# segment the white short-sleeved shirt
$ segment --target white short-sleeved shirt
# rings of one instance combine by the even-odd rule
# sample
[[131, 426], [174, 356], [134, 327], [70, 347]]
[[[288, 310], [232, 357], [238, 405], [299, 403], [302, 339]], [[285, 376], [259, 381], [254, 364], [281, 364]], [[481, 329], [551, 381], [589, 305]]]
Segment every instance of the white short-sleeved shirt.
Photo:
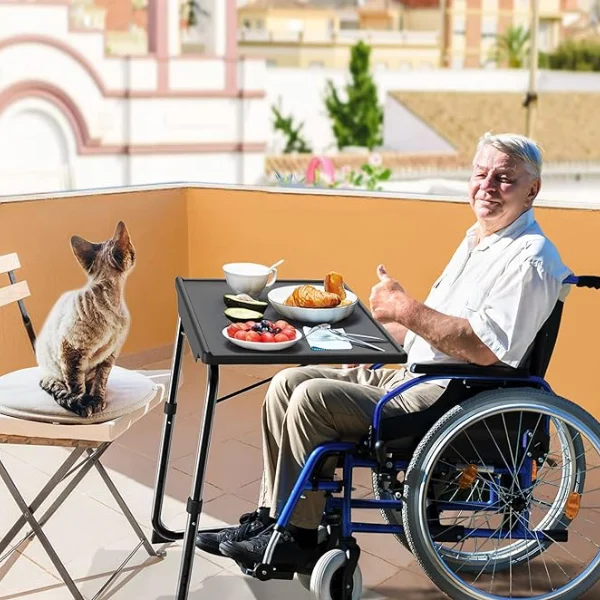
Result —
[[[484, 238], [477, 244], [477, 224], [471, 227], [442, 274], [435, 282], [424, 304], [447, 315], [468, 319], [474, 332], [502, 363], [517, 367], [539, 330], [554, 308], [558, 299], [564, 300], [571, 287], [562, 283], [571, 272], [563, 263], [555, 246], [546, 238], [534, 217], [533, 209], [529, 209], [506, 228]], [[437, 350], [421, 337], [410, 331], [406, 335], [404, 346], [408, 354], [407, 365], [427, 361], [461, 362]]]

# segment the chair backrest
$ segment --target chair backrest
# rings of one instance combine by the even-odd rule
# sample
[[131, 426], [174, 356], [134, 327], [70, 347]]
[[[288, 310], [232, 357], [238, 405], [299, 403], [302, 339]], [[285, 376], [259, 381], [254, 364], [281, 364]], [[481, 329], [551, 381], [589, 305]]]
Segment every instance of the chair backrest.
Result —
[[563, 301], [559, 300], [556, 304], [552, 312], [540, 329], [521, 362], [520, 367], [526, 367], [532, 375], [544, 377], [548, 368], [557, 339], [564, 305]]
[[9, 282], [9, 286], [0, 287], [0, 307], [17, 302], [25, 328], [28, 334], [31, 345], [35, 350], [35, 342], [36, 338], [32, 323], [25, 306], [23, 299], [30, 296], [30, 291], [26, 281], [17, 281], [14, 271], [20, 268], [20, 263], [16, 253], [4, 255], [0, 255], [0, 274], [8, 274]]

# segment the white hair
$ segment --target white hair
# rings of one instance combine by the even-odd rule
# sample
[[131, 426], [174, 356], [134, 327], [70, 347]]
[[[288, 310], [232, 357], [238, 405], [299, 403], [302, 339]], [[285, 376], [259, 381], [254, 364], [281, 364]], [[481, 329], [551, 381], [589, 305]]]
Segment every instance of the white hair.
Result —
[[484, 146], [490, 145], [506, 154], [513, 159], [522, 162], [531, 176], [537, 179], [541, 178], [542, 164], [542, 155], [540, 146], [533, 140], [523, 135], [510, 133], [493, 135], [487, 131], [479, 140], [477, 145], [476, 156]]

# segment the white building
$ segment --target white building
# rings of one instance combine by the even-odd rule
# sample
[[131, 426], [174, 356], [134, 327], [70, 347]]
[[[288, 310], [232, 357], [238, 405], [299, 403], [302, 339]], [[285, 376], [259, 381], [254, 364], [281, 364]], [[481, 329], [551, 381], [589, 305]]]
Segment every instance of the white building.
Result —
[[148, 52], [134, 56], [107, 56], [104, 31], [76, 25], [70, 0], [0, 0], [0, 194], [111, 186], [185, 180], [230, 183], [256, 183], [264, 172], [264, 157], [270, 125], [265, 92], [266, 66], [262, 59], [238, 59], [236, 51], [236, 0], [204, 0], [212, 19], [205, 55], [182, 55], [177, 0], [149, 0]]

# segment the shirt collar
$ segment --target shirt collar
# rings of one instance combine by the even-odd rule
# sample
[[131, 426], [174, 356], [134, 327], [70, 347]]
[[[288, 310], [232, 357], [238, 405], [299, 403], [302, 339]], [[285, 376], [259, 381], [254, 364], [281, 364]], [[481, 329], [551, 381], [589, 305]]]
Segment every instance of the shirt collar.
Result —
[[[477, 250], [484, 250], [503, 238], [509, 237], [515, 237], [532, 225], [535, 221], [533, 208], [530, 208], [508, 226], [483, 238], [477, 246]], [[479, 226], [477, 222], [467, 230], [466, 234], [471, 248], [474, 246]]]

